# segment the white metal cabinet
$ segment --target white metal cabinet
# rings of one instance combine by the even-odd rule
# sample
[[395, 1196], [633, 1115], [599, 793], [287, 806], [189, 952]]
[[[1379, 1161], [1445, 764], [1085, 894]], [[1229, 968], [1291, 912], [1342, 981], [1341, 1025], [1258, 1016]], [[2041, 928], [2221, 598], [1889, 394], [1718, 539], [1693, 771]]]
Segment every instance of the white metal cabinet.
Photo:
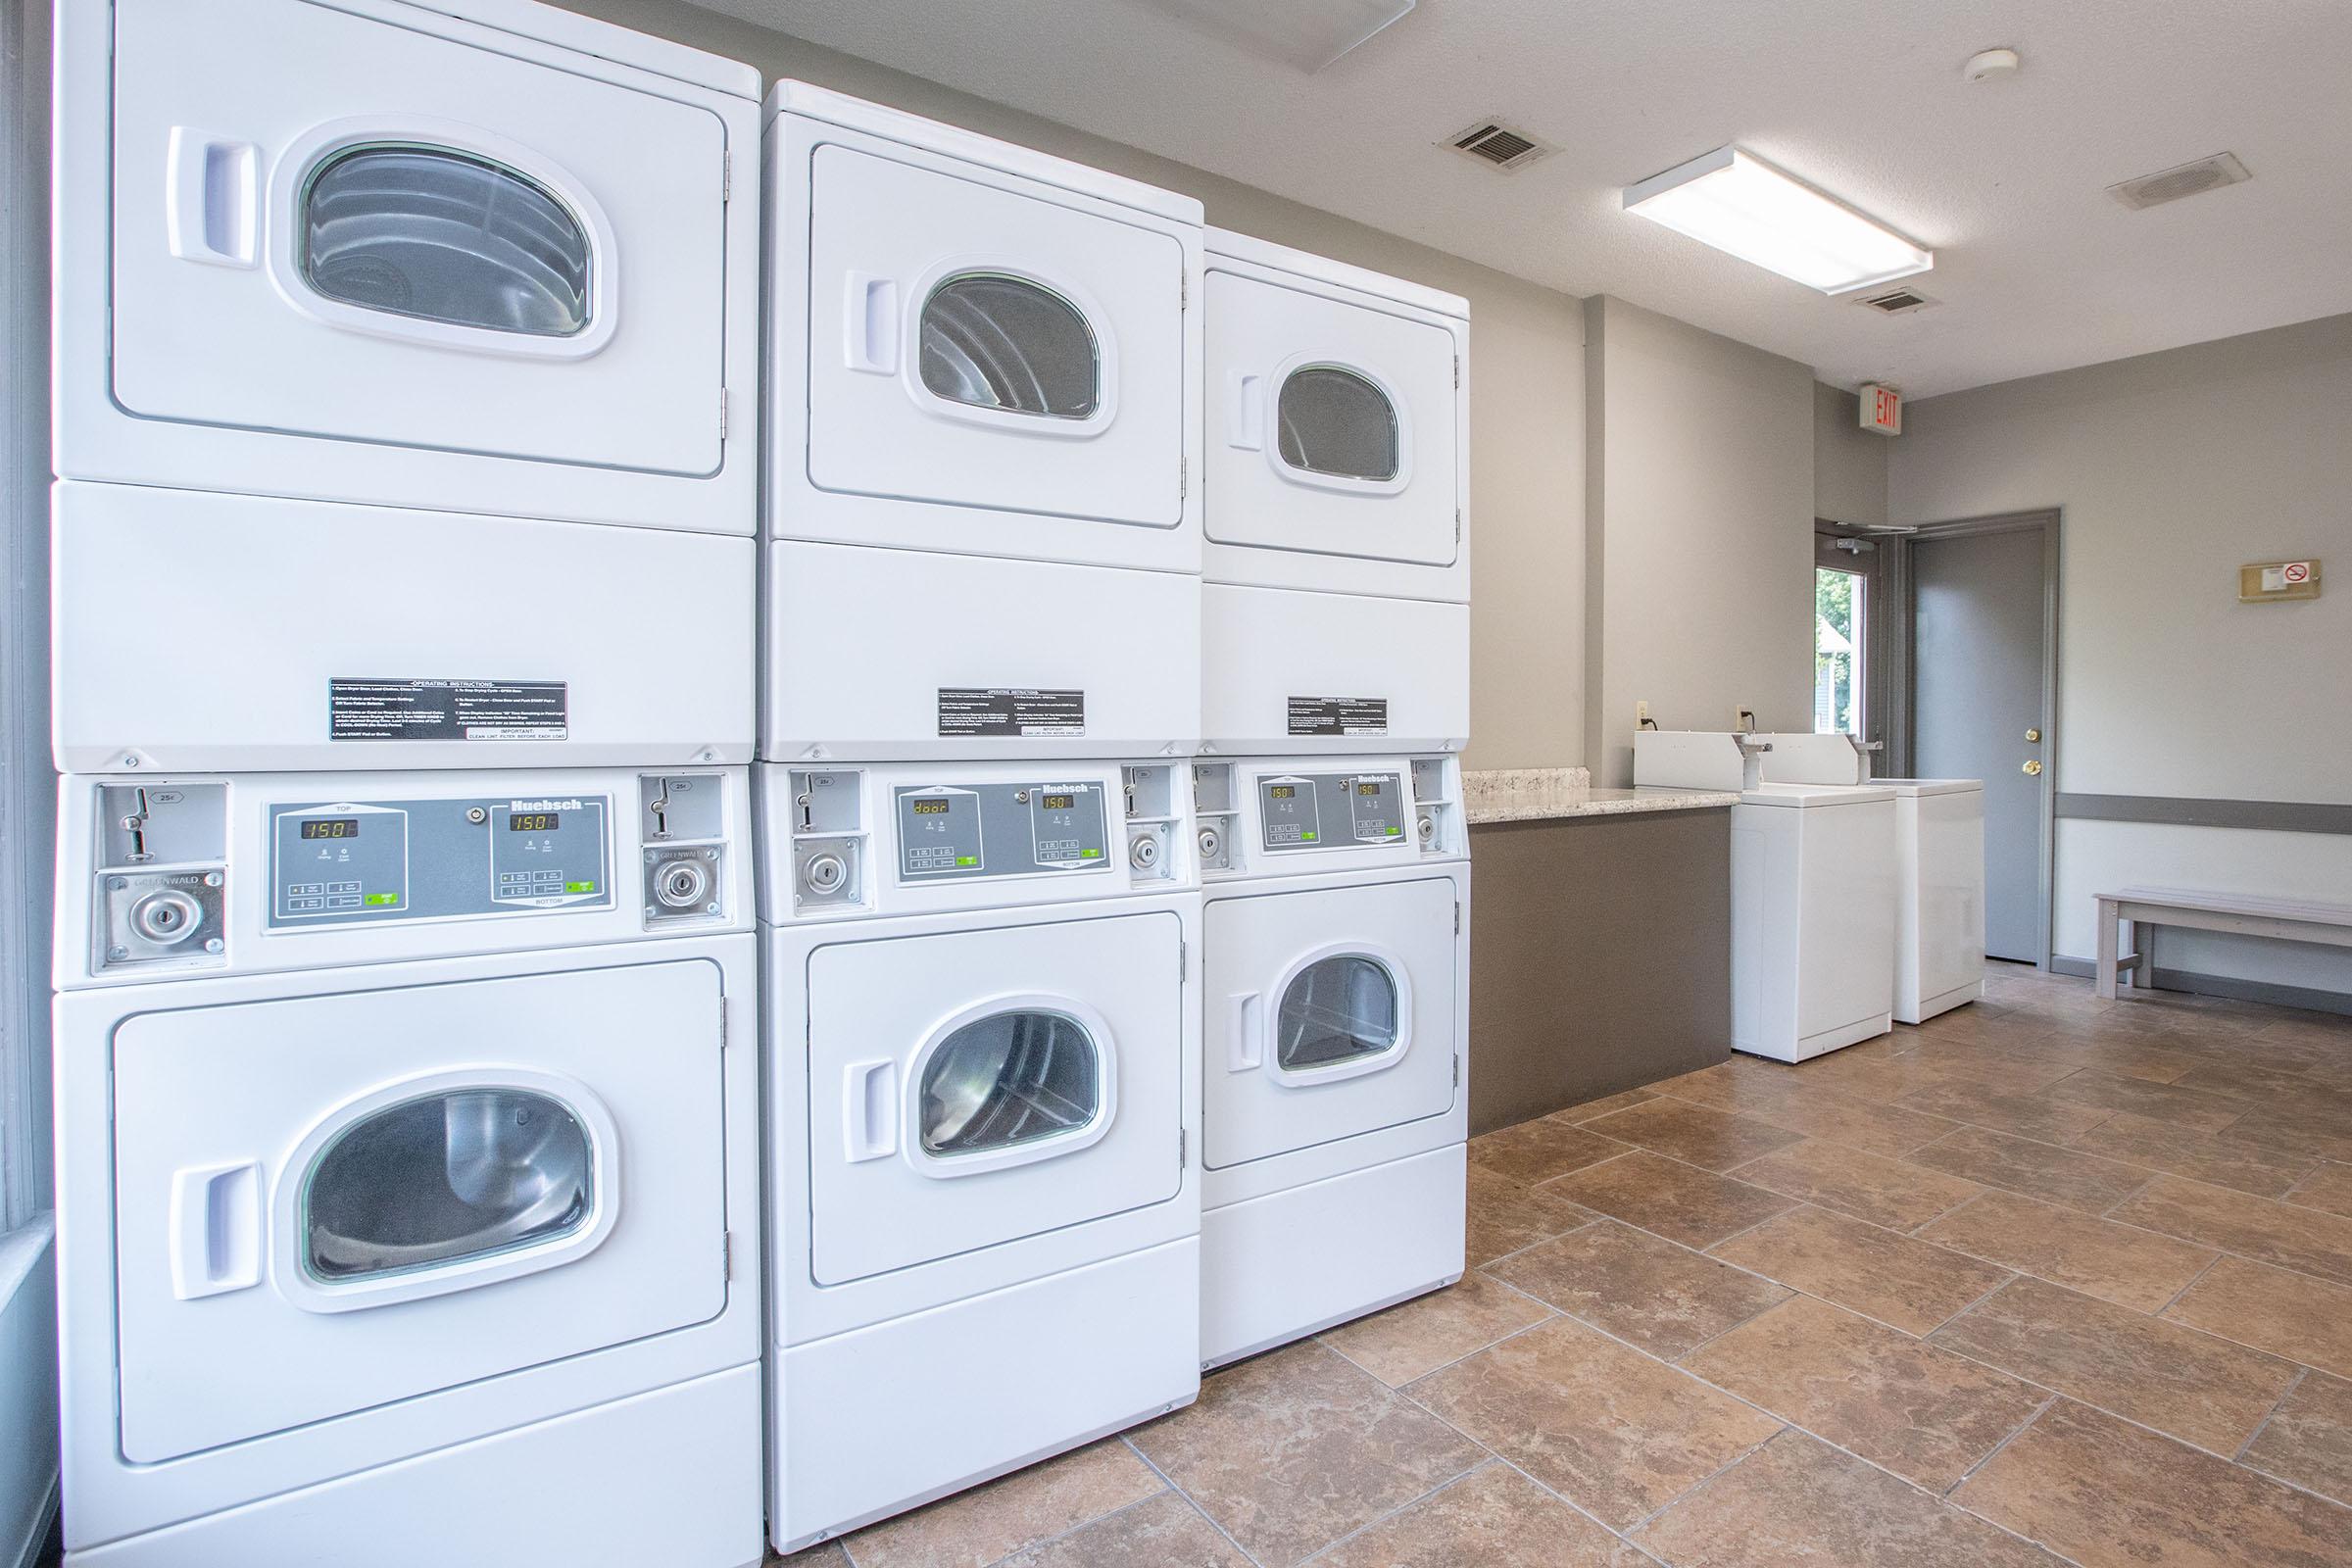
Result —
[[[715, 964], [692, 960], [135, 1013], [113, 1032], [115, 1198], [122, 1453], [135, 1462], [167, 1459], [705, 1322], [725, 1307], [725, 1137], [720, 977]], [[420, 1210], [433, 1180], [450, 1183], [442, 1206], [492, 1227], [499, 1198], [533, 1176], [527, 1150], [567, 1148], [511, 1120], [519, 1105], [544, 1118], [551, 1103], [573, 1115], [579, 1204], [512, 1239], [444, 1234]], [[431, 1123], [397, 1120], [404, 1106], [448, 1105], [442, 1146], [418, 1147]], [[329, 1163], [339, 1138], [373, 1137], [371, 1148]], [[499, 1090], [521, 1092], [495, 1105], [450, 1100]], [[330, 1191], [320, 1174], [337, 1172], [373, 1189]]]
[[813, 1278], [833, 1285], [1165, 1201], [1182, 1188], [1182, 922], [1173, 912], [839, 943], [819, 948], [808, 957], [808, 1143]]
[[1205, 1165], [1215, 1170], [1444, 1113], [1453, 1105], [1458, 1080], [1455, 995], [1455, 889], [1451, 879], [1435, 878], [1215, 898], [1205, 906], [1204, 1101]]

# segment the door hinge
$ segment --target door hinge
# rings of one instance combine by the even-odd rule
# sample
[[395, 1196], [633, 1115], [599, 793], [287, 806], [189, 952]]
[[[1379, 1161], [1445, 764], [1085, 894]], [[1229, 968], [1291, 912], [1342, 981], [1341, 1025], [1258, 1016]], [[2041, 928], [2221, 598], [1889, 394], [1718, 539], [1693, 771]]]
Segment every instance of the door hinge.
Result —
[[1189, 275], [1180, 278], [1180, 312], [1189, 309]]
[[725, 997], [719, 998], [718, 1010], [718, 1028], [719, 1048], [723, 1052], [727, 1049], [729, 1042], [729, 1011]]
[[727, 388], [722, 387], [719, 394], [719, 407], [718, 429], [722, 442], [728, 438], [730, 421], [730, 401]]
[[[731, 199], [732, 152], [729, 150], [722, 153], [722, 205]], [[1457, 383], [1458, 387], [1458, 358], [1457, 360]]]
[[1462, 384], [1461, 375], [1461, 361], [1458, 354], [1453, 357], [1453, 388], [1459, 390]]
[[1462, 1069], [1462, 1059], [1458, 1051], [1453, 1057], [1452, 1078], [1453, 1086], [1458, 1089], [1461, 1083]]
[[1180, 1128], [1179, 1149], [1179, 1159], [1180, 1171], [1187, 1166], [1189, 1154], [1189, 1129]]
[[732, 1237], [732, 1231], [722, 1231], [722, 1278], [730, 1281], [734, 1278]]
[[1457, 901], [1454, 906], [1454, 933], [1457, 937], [1462, 933], [1463, 925], [1463, 906]]
[[1457, 507], [1455, 524], [1455, 541], [1457, 545], [1461, 542], [1463, 535], [1464, 518], [1461, 509]]
[[1189, 497], [1189, 456], [1180, 459], [1180, 501]]

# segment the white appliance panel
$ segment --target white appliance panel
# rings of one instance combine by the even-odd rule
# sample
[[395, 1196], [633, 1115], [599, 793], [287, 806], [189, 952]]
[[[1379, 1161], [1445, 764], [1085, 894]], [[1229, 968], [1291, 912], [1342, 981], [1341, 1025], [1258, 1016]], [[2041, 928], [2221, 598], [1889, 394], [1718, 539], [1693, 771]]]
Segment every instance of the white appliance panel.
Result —
[[114, 396], [126, 411], [151, 419], [678, 476], [709, 476], [720, 468], [727, 302], [727, 125], [693, 93], [641, 90], [530, 57], [483, 31], [468, 41], [304, 0], [116, 0], [114, 97], [112, 344]]
[[808, 957], [808, 1125], [813, 1279], [836, 1285], [1173, 1200], [1182, 1189], [1183, 1093], [1183, 921], [1171, 911], [828, 944]]
[[[754, 732], [756, 542], [747, 538], [65, 481], [54, 488], [54, 751], [62, 770], [93, 772], [133, 765], [200, 770], [529, 766], [749, 761]], [[564, 709], [561, 737], [336, 739], [331, 682], [385, 679], [562, 683]]]
[[[701, 1323], [726, 1305], [722, 984], [715, 964], [692, 960], [130, 1014], [114, 1031], [115, 1196], [122, 1453], [136, 1463], [162, 1460]], [[489, 1219], [475, 1238], [454, 1227], [502, 1204], [533, 1224], [506, 1237]], [[440, 1153], [408, 1105], [445, 1096]], [[464, 1096], [503, 1087], [538, 1098], [486, 1103]], [[532, 1207], [518, 1189], [534, 1174], [549, 1184]], [[435, 1213], [401, 1207], [429, 1191], [443, 1201]], [[547, 1100], [576, 1117], [571, 1129], [548, 1115]], [[380, 1170], [381, 1193], [348, 1187]], [[514, 1122], [518, 1109], [542, 1120], [537, 1129]]]
[[1979, 790], [1931, 793], [1898, 789], [1896, 804], [1899, 895], [1896, 927], [1895, 1018], [1912, 1024], [1980, 997], [1985, 968], [1983, 794]]
[[[1465, 744], [1469, 730], [1469, 613], [1467, 605], [1210, 583], [1200, 589], [1201, 729], [1209, 748], [1228, 753], [1361, 752], [1367, 744], [1396, 751], [1453, 751]], [[1386, 726], [1375, 735], [1324, 733], [1296, 710], [1336, 703], [1360, 710], [1376, 701]]]
[[1212, 1171], [1444, 1113], [1455, 1103], [1459, 1072], [1455, 1000], [1455, 884], [1448, 878], [1214, 898], [1204, 908], [1204, 1162]]
[[[1206, 536], [1212, 543], [1437, 567], [1450, 566], [1460, 554], [1460, 480], [1455, 413], [1456, 338], [1450, 325], [1394, 309], [1213, 269], [1207, 273]], [[1217, 575], [1260, 580], [1229, 556], [1220, 558]], [[1286, 582], [1295, 567], [1267, 567]]]
[[[1121, 220], [1100, 205], [1069, 201], [1046, 185], [822, 141], [808, 153], [807, 299], [777, 308], [807, 310], [807, 480], [819, 491], [973, 509], [968, 549], [989, 549], [992, 511], [1165, 530], [1185, 519], [1185, 245], [1165, 227]], [[862, 542], [936, 545], [934, 518], [899, 527], [886, 513]], [[785, 515], [783, 531], [806, 535], [802, 520]]]

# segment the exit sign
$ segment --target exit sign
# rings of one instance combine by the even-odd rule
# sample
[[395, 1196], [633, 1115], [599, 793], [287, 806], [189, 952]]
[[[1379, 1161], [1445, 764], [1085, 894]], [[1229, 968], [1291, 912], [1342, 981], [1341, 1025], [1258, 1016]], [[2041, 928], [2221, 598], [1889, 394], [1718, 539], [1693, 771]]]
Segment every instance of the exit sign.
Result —
[[1900, 394], [1892, 387], [1867, 382], [1859, 388], [1859, 422], [1861, 428], [1891, 436], [1900, 434], [1902, 407]]

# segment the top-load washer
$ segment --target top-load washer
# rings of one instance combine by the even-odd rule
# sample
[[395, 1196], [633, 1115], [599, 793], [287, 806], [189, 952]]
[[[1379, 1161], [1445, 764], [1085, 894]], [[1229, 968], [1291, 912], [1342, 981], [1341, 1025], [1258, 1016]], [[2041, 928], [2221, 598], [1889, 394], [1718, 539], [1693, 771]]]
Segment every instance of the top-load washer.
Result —
[[56, 171], [54, 617], [57, 760], [65, 770], [399, 768], [748, 761], [752, 752], [757, 521], [758, 76], [750, 68], [526, 1], [99, 0], [59, 7]]
[[1186, 197], [789, 80], [768, 97], [768, 410], [762, 757], [772, 760], [1173, 755], [1198, 744], [1201, 206]]
[[1214, 228], [1207, 233], [1206, 483], [1203, 559], [1203, 736], [1212, 752], [1458, 751], [1468, 736], [1467, 302], [1453, 295]]

